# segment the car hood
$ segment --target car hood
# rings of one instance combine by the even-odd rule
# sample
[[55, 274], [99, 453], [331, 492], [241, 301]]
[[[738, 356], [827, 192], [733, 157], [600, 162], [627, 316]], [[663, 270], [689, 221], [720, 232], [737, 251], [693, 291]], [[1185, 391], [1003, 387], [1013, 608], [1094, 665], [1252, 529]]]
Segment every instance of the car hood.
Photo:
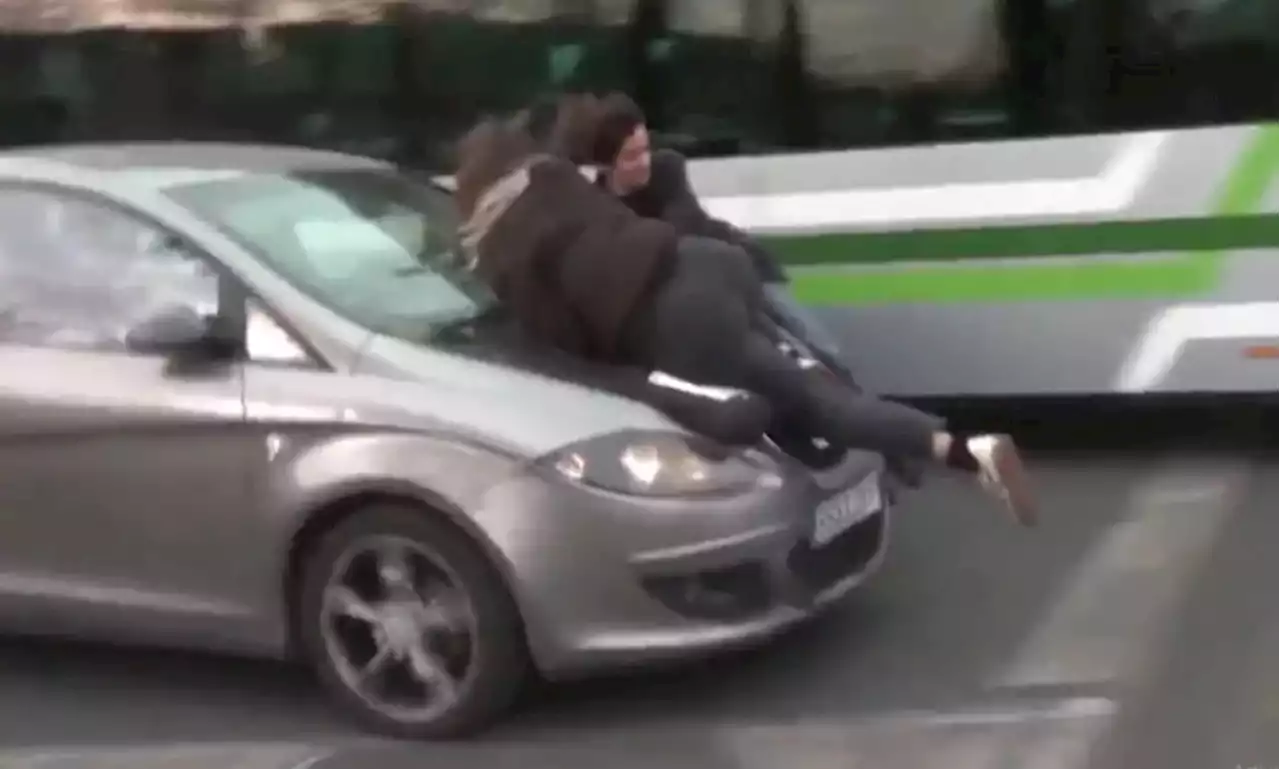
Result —
[[434, 349], [380, 336], [370, 343], [353, 371], [354, 379], [378, 383], [374, 386], [355, 388], [360, 421], [416, 422], [470, 435], [487, 443], [497, 443], [525, 456], [534, 457], [591, 437], [627, 429], [683, 429], [646, 404], [559, 378], [555, 378], [491, 357], [484, 359], [459, 352]]

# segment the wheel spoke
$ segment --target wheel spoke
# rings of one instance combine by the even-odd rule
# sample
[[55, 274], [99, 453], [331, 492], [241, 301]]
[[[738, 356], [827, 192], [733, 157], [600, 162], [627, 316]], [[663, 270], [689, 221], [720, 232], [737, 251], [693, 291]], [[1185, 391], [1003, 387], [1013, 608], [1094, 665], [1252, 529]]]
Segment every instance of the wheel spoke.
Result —
[[437, 631], [458, 632], [467, 630], [472, 618], [470, 605], [461, 591], [437, 581], [424, 592], [420, 620], [425, 631]]
[[377, 624], [378, 616], [375, 610], [352, 590], [347, 587], [339, 585], [332, 585], [325, 590], [324, 599], [327, 610], [336, 615], [358, 620], [368, 624]]
[[384, 545], [377, 551], [377, 567], [380, 580], [390, 598], [402, 600], [414, 595], [415, 589], [412, 567], [406, 549], [402, 546], [393, 543]]
[[366, 682], [382, 673], [394, 659], [394, 652], [389, 644], [381, 643], [374, 655], [356, 672], [361, 682]]
[[453, 702], [458, 696], [456, 682], [439, 657], [427, 649], [423, 643], [416, 643], [410, 647], [408, 656], [409, 668], [414, 677], [445, 702]]

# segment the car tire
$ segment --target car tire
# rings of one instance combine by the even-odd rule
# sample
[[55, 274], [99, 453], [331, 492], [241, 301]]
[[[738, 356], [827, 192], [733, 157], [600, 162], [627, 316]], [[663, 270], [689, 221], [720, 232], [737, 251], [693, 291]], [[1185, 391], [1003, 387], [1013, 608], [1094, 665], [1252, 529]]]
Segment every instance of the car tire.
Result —
[[[484, 730], [507, 712], [528, 678], [530, 667], [520, 614], [502, 579], [480, 547], [465, 533], [441, 514], [407, 505], [378, 504], [353, 513], [322, 536], [302, 565], [298, 610], [299, 636], [305, 656], [337, 708], [372, 732], [400, 739], [447, 740], [466, 738]], [[470, 663], [472, 671], [448, 708], [429, 720], [406, 721], [391, 717], [370, 704], [344, 681], [337, 662], [328, 650], [323, 633], [325, 589], [343, 553], [360, 541], [388, 536], [417, 543], [439, 557], [448, 567], [469, 601], [475, 627]]]

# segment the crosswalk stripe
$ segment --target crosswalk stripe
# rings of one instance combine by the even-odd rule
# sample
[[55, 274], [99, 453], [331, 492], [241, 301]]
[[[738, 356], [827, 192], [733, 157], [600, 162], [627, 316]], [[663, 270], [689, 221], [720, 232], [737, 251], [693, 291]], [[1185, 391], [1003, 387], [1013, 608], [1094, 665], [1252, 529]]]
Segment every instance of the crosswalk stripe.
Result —
[[305, 744], [247, 743], [199, 743], [137, 746], [108, 746], [44, 747], [13, 751], [0, 751], [0, 769], [319, 769], [320, 762], [332, 754], [334, 750]]
[[1121, 519], [1081, 562], [1045, 616], [1009, 664], [989, 682], [995, 687], [1021, 687], [1109, 683], [1133, 676], [1187, 580], [1208, 551], [1244, 485], [1247, 470], [1239, 464], [1202, 458], [1168, 462], [1136, 487]]
[[1081, 769], [1094, 742], [1112, 720], [1116, 706], [1108, 700], [1080, 698], [1042, 707], [1013, 707], [990, 711], [926, 712], [869, 718], [865, 720], [822, 723], [804, 722], [766, 726], [730, 726], [718, 730], [716, 743], [738, 769], [775, 769], [786, 766], [803, 766], [807, 769], [898, 769], [902, 767], [946, 766], [950, 769]]

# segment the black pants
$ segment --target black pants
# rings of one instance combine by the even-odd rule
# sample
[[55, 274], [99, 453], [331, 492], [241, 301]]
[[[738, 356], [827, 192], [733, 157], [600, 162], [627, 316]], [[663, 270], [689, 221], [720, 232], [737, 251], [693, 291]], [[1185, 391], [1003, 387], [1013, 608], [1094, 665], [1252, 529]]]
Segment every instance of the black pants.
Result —
[[680, 240], [675, 267], [666, 280], [656, 289], [647, 308], [634, 323], [629, 344], [636, 356], [652, 367], [695, 382], [741, 388], [767, 397], [780, 418], [801, 427], [805, 432], [839, 446], [871, 450], [902, 458], [927, 458], [933, 454], [933, 435], [944, 426], [941, 419], [906, 406], [866, 395], [819, 371], [803, 371], [796, 362], [779, 350], [771, 335], [771, 323], [764, 314], [764, 292], [747, 254], [735, 246], [707, 238], [689, 237]]

